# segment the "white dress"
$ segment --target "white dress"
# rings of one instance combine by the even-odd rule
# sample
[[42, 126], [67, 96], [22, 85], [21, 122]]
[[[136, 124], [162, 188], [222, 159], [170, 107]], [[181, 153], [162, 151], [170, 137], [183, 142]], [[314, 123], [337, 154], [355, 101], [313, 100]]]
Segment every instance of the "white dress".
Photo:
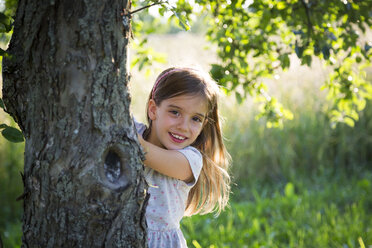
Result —
[[[149, 185], [148, 193], [151, 193], [146, 211], [146, 218], [148, 229], [148, 244], [149, 248], [158, 248], [162, 247], [169, 248], [187, 247], [185, 239], [180, 228], [180, 222], [184, 215], [189, 191], [195, 184], [198, 178], [203, 165], [202, 155], [196, 148], [189, 146], [179, 150], [188, 160], [195, 180], [193, 182], [189, 183], [173, 178], [169, 177], [157, 172], [151, 168], [145, 167], [145, 177]], [[147, 126], [143, 124], [135, 121], [137, 132], [142, 135]]]

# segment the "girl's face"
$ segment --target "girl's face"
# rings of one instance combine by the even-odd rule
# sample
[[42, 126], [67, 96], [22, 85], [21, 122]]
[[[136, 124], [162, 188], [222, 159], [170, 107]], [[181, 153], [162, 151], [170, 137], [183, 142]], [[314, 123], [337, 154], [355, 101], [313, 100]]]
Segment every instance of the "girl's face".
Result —
[[151, 132], [148, 141], [153, 144], [170, 150], [181, 149], [192, 144], [198, 137], [206, 121], [207, 109], [207, 101], [201, 95], [182, 95], [171, 98], [162, 101], [158, 107], [153, 100], [150, 100], [148, 106], [148, 111], [149, 117], [152, 121]]

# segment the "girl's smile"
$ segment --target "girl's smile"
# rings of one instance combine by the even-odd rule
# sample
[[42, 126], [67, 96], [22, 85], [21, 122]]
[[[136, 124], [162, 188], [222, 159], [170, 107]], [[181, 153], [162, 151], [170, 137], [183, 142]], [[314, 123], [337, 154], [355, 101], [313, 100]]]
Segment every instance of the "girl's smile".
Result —
[[150, 100], [148, 108], [149, 108], [149, 116], [152, 121], [151, 133], [148, 141], [154, 144], [167, 149], [181, 149], [192, 144], [196, 139], [200, 133], [204, 125], [207, 111], [207, 102], [201, 95], [182, 95], [174, 97], [162, 101], [158, 107], [153, 100]]
[[171, 137], [174, 141], [174, 142], [179, 143], [180, 143], [184, 142], [187, 138], [180, 135], [175, 134], [173, 133], [169, 133]]

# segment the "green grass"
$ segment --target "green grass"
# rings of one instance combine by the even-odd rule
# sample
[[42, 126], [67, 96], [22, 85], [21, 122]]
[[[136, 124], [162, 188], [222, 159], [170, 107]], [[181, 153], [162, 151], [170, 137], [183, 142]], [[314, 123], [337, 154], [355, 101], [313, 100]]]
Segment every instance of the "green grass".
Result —
[[182, 229], [190, 247], [307, 247], [360, 247], [357, 239], [362, 238], [365, 245], [372, 245], [372, 186], [372, 173], [348, 177], [341, 175], [332, 177], [328, 180], [324, 177], [320, 177], [314, 180], [312, 184], [295, 183], [290, 182], [269, 192], [260, 190], [260, 184], [251, 189], [252, 199], [239, 201], [235, 200], [231, 202], [231, 207], [216, 218], [211, 214], [202, 216], [194, 216], [190, 218], [185, 218], [182, 223]]

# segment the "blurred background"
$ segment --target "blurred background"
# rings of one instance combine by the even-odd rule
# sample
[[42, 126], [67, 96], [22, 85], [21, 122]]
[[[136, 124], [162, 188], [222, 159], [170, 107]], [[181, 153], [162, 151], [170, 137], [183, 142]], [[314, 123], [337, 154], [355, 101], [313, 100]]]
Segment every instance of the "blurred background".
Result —
[[[234, 96], [224, 95], [220, 101], [225, 141], [233, 160], [230, 172], [233, 180], [230, 206], [218, 216], [212, 214], [183, 218], [182, 229], [190, 247], [361, 247], [372, 247], [372, 102], [368, 102], [353, 128], [342, 123], [332, 128], [324, 110], [329, 108], [326, 93], [320, 89], [329, 70], [320, 63], [314, 60], [311, 67], [301, 66], [296, 56], [291, 56], [291, 65], [289, 70], [266, 80], [270, 94], [276, 97], [287, 108], [294, 114], [293, 120], [286, 120], [282, 128], [267, 128], [264, 121], [254, 118], [259, 111], [254, 100], [249, 98], [241, 104], [237, 103]], [[215, 48], [206, 41], [203, 35], [202, 24], [196, 24], [188, 33], [171, 26], [149, 36], [147, 46], [155, 51], [163, 59], [140, 71], [136, 67], [132, 68], [132, 75], [130, 86], [132, 97], [131, 111], [140, 120], [145, 122], [145, 106], [147, 97], [157, 76], [162, 70], [172, 66], [197, 66], [209, 72], [210, 65], [218, 60]], [[11, 143], [0, 136], [0, 234], [5, 247], [20, 247], [21, 235], [22, 201], [15, 201], [23, 192], [22, 180], [24, 143]], [[17, 126], [9, 116], [0, 109], [0, 122], [12, 126]], [[372, 74], [369, 69], [368, 80], [372, 81]], [[132, 60], [137, 56], [132, 52]]]

